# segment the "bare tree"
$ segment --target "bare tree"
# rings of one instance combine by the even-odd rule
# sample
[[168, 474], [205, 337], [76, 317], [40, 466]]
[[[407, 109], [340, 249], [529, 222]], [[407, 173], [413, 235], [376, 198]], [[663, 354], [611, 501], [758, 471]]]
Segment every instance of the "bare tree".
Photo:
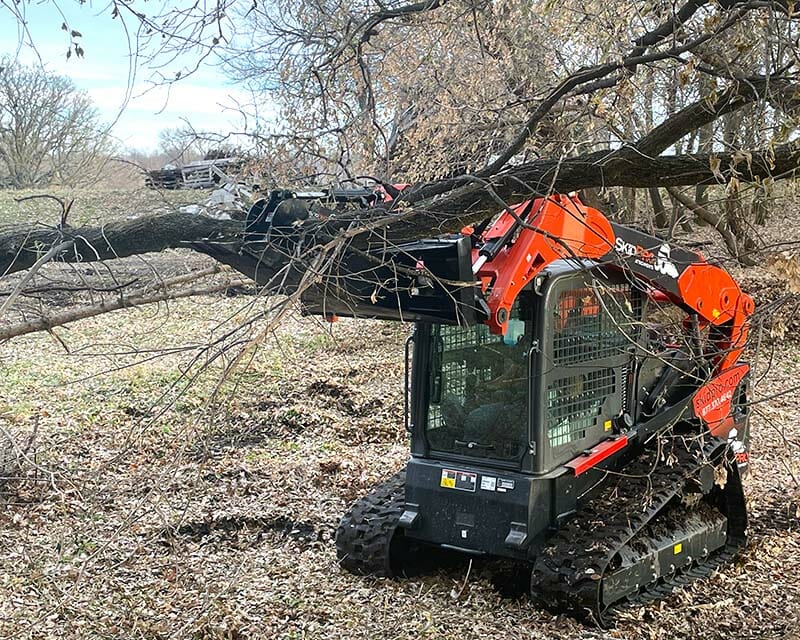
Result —
[[180, 165], [203, 158], [204, 152], [198, 144], [198, 138], [195, 132], [191, 129], [187, 127], [181, 128], [172, 128], [162, 129], [159, 133], [159, 146], [158, 150], [165, 158], [165, 162]]
[[94, 181], [110, 149], [109, 139], [100, 122], [97, 112], [88, 96], [80, 90], [67, 78], [53, 74], [39, 67], [26, 67], [4, 57], [0, 62], [0, 180], [16, 188], [47, 186], [51, 184], [71, 184]]
[[[452, 230], [490, 217], [506, 204], [555, 191], [645, 189], [655, 203], [660, 189], [669, 189], [675, 205], [713, 224], [734, 256], [746, 262], [757, 247], [743, 208], [710, 202], [696, 203], [680, 187], [729, 195], [793, 176], [800, 165], [800, 152], [793, 141], [798, 85], [795, 69], [797, 19], [784, 2], [687, 0], [682, 6], [659, 1], [645, 14], [629, 2], [609, 2], [589, 21], [578, 1], [567, 0], [557, 11], [551, 3], [510, 0], [497, 4], [457, 0], [406, 4], [300, 2], [248, 5], [240, 19], [252, 22], [247, 45], [231, 47], [229, 59], [241, 77], [281, 102], [282, 128], [254, 136], [282, 158], [275, 177], [301, 178], [303, 170], [336, 181], [369, 172], [387, 180], [417, 182], [392, 203], [334, 221], [303, 223], [301, 247], [293, 254], [298, 270], [331, 263], [329, 250], [361, 250], [372, 241], [394, 242]], [[112, 228], [18, 227], [0, 233], [3, 270], [7, 273], [30, 268], [43, 258], [83, 262], [149, 251], [220, 233], [219, 220], [198, 216], [191, 225], [178, 224], [168, 215]], [[298, 283], [281, 277], [289, 258], [277, 247], [265, 251], [263, 274], [273, 291], [291, 292]], [[234, 245], [247, 239], [229, 225], [223, 233]], [[164, 38], [198, 38], [175, 27]], [[733, 125], [755, 129], [747, 135], [734, 135]], [[227, 39], [216, 34], [212, 46], [222, 46]], [[68, 244], [50, 255], [47, 248]], [[97, 238], [99, 248], [83, 238]], [[636, 191], [626, 191], [631, 203]]]
[[[314, 158], [320, 166], [315, 174], [349, 178], [362, 172], [402, 181], [434, 181], [440, 196], [464, 186], [467, 174], [487, 179], [539, 163], [583, 161], [584, 165], [649, 162], [670, 152], [680, 155], [703, 154], [714, 164], [717, 153], [739, 151], [742, 157], [771, 149], [795, 131], [795, 18], [785, 2], [753, 3], [739, 0], [648, 3], [647, 10], [626, 1], [603, 3], [588, 20], [583, 3], [447, 1], [385, 4], [308, 2], [265, 3], [243, 9], [246, 37], [235, 42], [228, 64], [236, 75], [280, 105], [283, 130], [273, 135], [300, 157]], [[649, 200], [660, 227], [667, 226], [658, 190], [637, 196], [636, 187], [672, 186], [652, 175], [650, 185], [615, 183], [615, 170], [607, 170], [599, 185], [623, 205], [621, 213], [636, 213], [634, 203]], [[748, 251], [755, 247], [750, 223], [713, 193], [716, 202], [709, 205], [726, 229], [731, 224]], [[723, 174], [693, 188], [702, 205], [714, 189], [733, 190]], [[556, 186], [531, 182], [517, 197]], [[303, 176], [287, 165], [286, 179]]]

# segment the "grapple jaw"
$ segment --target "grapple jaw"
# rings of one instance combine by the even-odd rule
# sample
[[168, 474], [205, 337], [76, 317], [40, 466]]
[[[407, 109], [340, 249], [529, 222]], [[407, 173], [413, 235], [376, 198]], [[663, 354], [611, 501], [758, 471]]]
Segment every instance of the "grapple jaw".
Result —
[[[340, 316], [403, 321], [418, 321], [470, 325], [485, 322], [490, 314], [480, 286], [472, 272], [472, 240], [467, 236], [455, 235], [395, 245], [384, 245], [364, 251], [343, 253], [317, 282], [313, 282], [302, 291], [300, 298], [303, 314], [323, 316], [330, 319]], [[293, 263], [285, 250], [277, 250], [278, 240], [273, 244], [249, 243], [243, 246], [212, 242], [192, 243], [193, 247], [230, 266], [266, 288], [281, 284], [283, 294], [298, 290], [304, 271], [303, 265]]]
[[470, 237], [458, 236], [423, 240], [390, 247], [382, 247], [366, 253], [348, 254], [321, 282], [306, 289], [302, 294], [303, 312], [310, 314], [328, 316], [347, 316], [388, 320], [419, 321], [470, 325], [483, 322], [488, 318], [488, 309], [479, 285], [472, 273], [471, 242]]

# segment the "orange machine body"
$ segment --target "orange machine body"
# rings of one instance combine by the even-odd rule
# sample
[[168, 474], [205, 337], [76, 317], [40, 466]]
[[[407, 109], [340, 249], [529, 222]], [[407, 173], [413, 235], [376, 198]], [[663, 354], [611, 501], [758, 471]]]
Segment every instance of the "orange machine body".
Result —
[[[747, 337], [748, 319], [755, 307], [752, 300], [723, 268], [707, 262], [701, 254], [673, 248], [662, 240], [612, 223], [598, 210], [583, 204], [576, 196], [554, 195], [518, 204], [505, 211], [480, 237], [473, 254], [473, 261], [477, 268], [475, 273], [487, 297], [490, 314], [487, 324], [493, 333], [504, 334], [512, 305], [523, 288], [539, 273], [554, 261], [563, 259], [594, 260], [604, 265], [634, 272], [636, 278], [651, 288], [655, 299], [666, 299], [697, 315], [699, 328], [717, 327], [714, 337], [717, 354], [713, 356], [716, 372], [722, 372], [737, 364]], [[482, 260], [482, 247], [512, 233], [516, 236], [489, 259]]]

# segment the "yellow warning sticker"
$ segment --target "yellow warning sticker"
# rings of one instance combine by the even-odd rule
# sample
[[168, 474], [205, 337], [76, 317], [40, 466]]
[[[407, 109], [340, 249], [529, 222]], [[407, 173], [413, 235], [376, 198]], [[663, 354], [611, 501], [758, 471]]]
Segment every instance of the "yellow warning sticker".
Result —
[[682, 543], [679, 543], [675, 544], [673, 549], [674, 551], [674, 555], [680, 554], [682, 551]]
[[441, 475], [440, 486], [446, 488], [456, 488], [456, 472], [449, 470], [443, 470]]
[[477, 488], [478, 475], [473, 472], [460, 471], [449, 469], [443, 469], [441, 475], [440, 482], [440, 486], [445, 488], [471, 492], [475, 492]]
[[607, 431], [611, 431], [612, 429], [612, 421], [610, 420], [606, 420], [604, 423], [604, 430]]

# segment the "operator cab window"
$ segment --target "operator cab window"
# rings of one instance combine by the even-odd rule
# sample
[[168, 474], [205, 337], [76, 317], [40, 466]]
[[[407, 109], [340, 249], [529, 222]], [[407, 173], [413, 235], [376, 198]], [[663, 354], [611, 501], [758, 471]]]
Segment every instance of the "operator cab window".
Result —
[[580, 442], [591, 435], [595, 441], [610, 426], [609, 419], [621, 413], [627, 381], [627, 364], [631, 347], [636, 343], [641, 328], [641, 296], [627, 283], [610, 284], [592, 280], [584, 285], [559, 291], [550, 308], [553, 338], [545, 405], [546, 434], [552, 449]]
[[506, 336], [492, 335], [484, 324], [468, 327], [437, 325], [432, 328], [431, 360], [426, 435], [433, 450], [483, 458], [514, 460], [520, 458], [526, 449], [529, 441], [528, 418], [528, 357], [531, 341], [531, 322], [523, 320], [516, 305], [511, 314]]

